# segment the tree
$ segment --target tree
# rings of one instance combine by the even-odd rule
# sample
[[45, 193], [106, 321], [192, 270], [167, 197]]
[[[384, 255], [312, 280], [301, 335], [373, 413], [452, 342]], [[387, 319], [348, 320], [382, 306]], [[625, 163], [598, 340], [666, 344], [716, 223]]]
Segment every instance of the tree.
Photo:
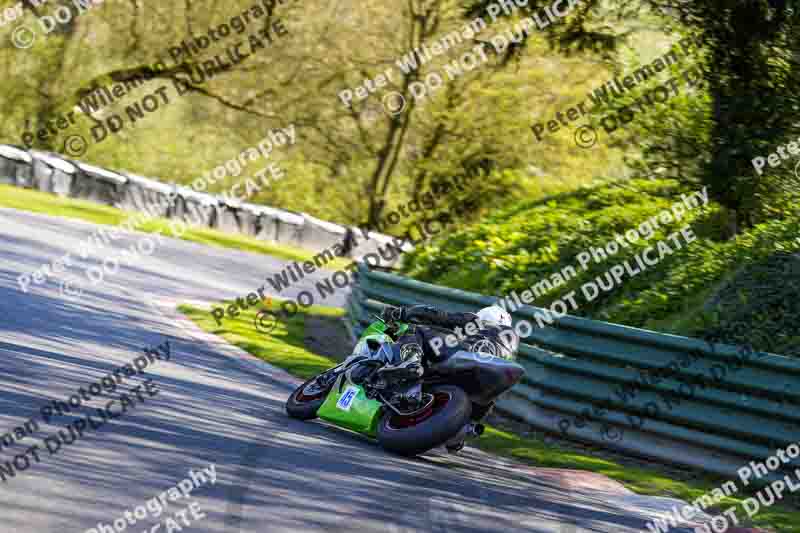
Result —
[[[730, 237], [754, 223], [754, 216], [775, 187], [771, 180], [754, 173], [751, 160], [772, 152], [776, 146], [797, 133], [796, 111], [800, 108], [800, 71], [798, 67], [800, 27], [800, 13], [785, 0], [747, 0], [736, 2], [721, 0], [643, 0], [639, 1], [619, 0], [609, 3], [591, 0], [583, 2], [562, 24], [549, 27], [545, 33], [551, 45], [564, 53], [607, 53], [616, 49], [630, 36], [630, 32], [615, 30], [612, 21], [633, 21], [651, 13], [658, 16], [665, 32], [694, 35], [702, 42], [706, 55], [700, 66], [710, 99], [710, 116], [698, 115], [690, 105], [679, 122], [701, 131], [707, 129], [708, 135], [683, 135], [680, 142], [674, 143], [663, 134], [677, 134], [663, 128], [663, 122], [651, 121], [650, 126], [655, 132], [645, 129], [639, 139], [657, 147], [644, 155], [657, 155], [656, 161], [669, 164], [669, 173], [691, 184], [700, 183], [708, 186], [712, 198], [729, 210], [728, 231]], [[528, 2], [525, 13], [538, 12], [551, 4], [550, 0]], [[702, 162], [697, 173], [689, 176], [681, 171], [685, 163], [691, 165], [699, 158]], [[471, 13], [486, 13], [491, 1], [483, 0], [472, 5]], [[527, 41], [513, 52], [519, 55], [525, 48]], [[656, 133], [655, 141], [647, 138], [650, 133]]]
[[[563, 187], [581, 182], [591, 166], [570, 156], [569, 149], [582, 155], [568, 139], [540, 144], [520, 143], [531, 119], [517, 109], [526, 105], [529, 111], [555, 105], [555, 87], [545, 85], [552, 63], [540, 69], [538, 56], [511, 69], [507, 56], [497, 56], [485, 45], [487, 60], [457, 76], [448, 76], [444, 70], [488, 38], [475, 32], [414, 68], [399, 68], [398, 61], [423, 44], [430, 47], [466, 27], [462, 0], [405, 0], [399, 7], [384, 0], [340, 0], [322, 5], [283, 3], [255, 22], [239, 37], [215, 44], [191, 57], [180, 56], [155, 73], [152, 79], [101, 110], [77, 114], [78, 124], [56, 136], [34, 142], [34, 147], [60, 152], [67, 136], [78, 133], [91, 140], [90, 129], [113, 114], [121, 114], [155, 90], [165, 86], [171, 103], [98, 143], [91, 143], [85, 156], [74, 156], [95, 164], [185, 184], [223, 163], [264, 137], [266, 129], [297, 125], [298, 145], [271, 156], [286, 167], [291, 180], [250, 197], [249, 201], [282, 207], [351, 225], [377, 227], [391, 203], [401, 203], [457, 176], [482, 176], [471, 184], [470, 198], [485, 210], [531, 192], [544, 193], [552, 177], [542, 170], [565, 165]], [[71, 21], [71, 26], [40, 39], [30, 51], [0, 46], [0, 63], [11, 75], [4, 81], [1, 101], [7, 120], [0, 124], [2, 140], [18, 143], [22, 132], [30, 132], [74, 109], [78, 101], [103, 85], [130, 82], [146, 75], [157, 60], [170, 56], [167, 50], [207, 31], [252, 5], [252, 1], [187, 0], [177, 4], [145, 6], [138, 0], [100, 4]], [[288, 36], [202, 83], [189, 74], [233, 42], [265, 29], [278, 19], [290, 30]], [[340, 101], [342, 91], [353, 90], [389, 70], [392, 74], [386, 86], [365, 98], [355, 97], [349, 106]], [[565, 94], [584, 89], [586, 65], [570, 65], [564, 71]], [[444, 79], [443, 87], [418, 102], [414, 94], [429, 75], [439, 73]], [[382, 100], [389, 91], [401, 95], [408, 105], [398, 114], [386, 113]], [[227, 191], [241, 176], [225, 178], [209, 192]], [[547, 55], [547, 49], [532, 47], [532, 56]], [[175, 82], [187, 90], [179, 97], [173, 89]], [[48, 2], [44, 8], [50, 15], [57, 4]], [[103, 53], [87, 53], [86, 43]], [[453, 194], [453, 203], [467, 199]]]

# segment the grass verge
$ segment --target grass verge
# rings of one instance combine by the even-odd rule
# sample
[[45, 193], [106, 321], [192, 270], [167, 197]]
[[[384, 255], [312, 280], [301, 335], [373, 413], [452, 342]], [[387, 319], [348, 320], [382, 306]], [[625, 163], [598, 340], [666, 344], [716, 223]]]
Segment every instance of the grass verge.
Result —
[[[618, 481], [637, 494], [678, 498], [687, 502], [691, 502], [719, 487], [726, 479], [709, 476], [688, 482], [674, 480], [651, 470], [620, 464], [610, 460], [561, 450], [557, 445], [550, 445], [535, 439], [523, 438], [515, 434], [488, 427], [483, 436], [474, 443], [481, 449], [539, 467], [577, 469], [598, 473]], [[751, 520], [756, 527], [770, 528], [782, 533], [800, 533], [800, 512], [785, 500], [755, 514]], [[707, 513], [712, 515], [719, 514], [732, 507], [736, 507], [736, 517], [743, 523], [747, 523], [747, 513], [742, 507], [742, 502], [753, 495], [740, 493], [738, 497], [728, 497], [721, 501], [712, 509], [706, 509]]]
[[[232, 344], [273, 365], [283, 369], [296, 376], [307, 379], [338, 364], [335, 360], [308, 351], [304, 346], [305, 321], [308, 316], [336, 317], [344, 314], [343, 309], [316, 305], [304, 309], [300, 309], [294, 316], [277, 321], [274, 331], [268, 334], [259, 333], [255, 327], [256, 314], [261, 310], [252, 308], [241, 312], [236, 318], [225, 318], [221, 325], [217, 324], [209, 311], [182, 304], [178, 309], [205, 331], [221, 336]], [[275, 300], [262, 301], [262, 309], [271, 310], [278, 310], [279, 302]]]
[[[132, 213], [111, 207], [87, 201], [61, 197], [50, 193], [4, 185], [0, 185], [0, 207], [11, 208], [48, 215], [81, 220], [101, 225], [115, 226], [125, 221]], [[270, 243], [242, 235], [232, 234], [204, 228], [189, 228], [180, 238], [186, 241], [268, 255], [290, 261], [311, 261], [316, 254], [290, 246]], [[168, 219], [155, 219], [139, 226], [138, 230], [147, 233], [161, 232], [166, 235], [171, 235]], [[350, 264], [350, 260], [338, 257], [324, 265], [324, 269], [339, 270]]]
[[[488, 426], [485, 434], [474, 442], [481, 450], [540, 467], [575, 469], [599, 473], [618, 481], [637, 494], [678, 498], [690, 503], [719, 486], [724, 480], [710, 476], [689, 482], [674, 480], [651, 470], [621, 464], [605, 459], [563, 450], [556, 445], [549, 445], [539, 440], [526, 438]], [[305, 320], [307, 316], [342, 316], [344, 310], [314, 305], [306, 310], [301, 309], [296, 315], [279, 324], [270, 335], [262, 335], [255, 330], [254, 323], [257, 310], [247, 310], [234, 319], [226, 318], [219, 327], [208, 311], [181, 305], [180, 310], [206, 331], [219, 335], [235, 345], [262, 359], [299, 377], [307, 379], [335, 365], [338, 361], [309, 352], [304, 346]], [[800, 533], [800, 513], [785, 504], [777, 504], [754, 515], [753, 524], [783, 532]], [[729, 497], [707, 512], [714, 515], [736, 505], [736, 516], [743, 522], [747, 515], [740, 505], [747, 496], [737, 498]], [[271, 300], [263, 304], [265, 309], [278, 309], [278, 302]]]

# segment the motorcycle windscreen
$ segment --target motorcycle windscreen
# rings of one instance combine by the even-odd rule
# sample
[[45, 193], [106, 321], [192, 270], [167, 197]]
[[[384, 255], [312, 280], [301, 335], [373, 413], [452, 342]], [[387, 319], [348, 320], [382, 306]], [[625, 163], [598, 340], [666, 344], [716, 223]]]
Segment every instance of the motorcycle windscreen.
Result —
[[340, 384], [345, 376], [340, 376], [323, 404], [319, 409], [317, 414], [319, 418], [351, 430], [364, 434], [375, 437], [382, 404], [375, 400], [368, 399], [363, 388], [357, 385], [350, 383], [345, 384], [340, 390]]

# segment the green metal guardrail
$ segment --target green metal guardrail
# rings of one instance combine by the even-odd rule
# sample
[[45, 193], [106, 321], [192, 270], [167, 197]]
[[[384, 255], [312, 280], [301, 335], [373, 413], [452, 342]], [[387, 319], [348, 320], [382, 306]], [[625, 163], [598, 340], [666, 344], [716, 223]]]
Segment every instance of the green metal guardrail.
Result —
[[[800, 360], [736, 347], [564, 315], [542, 329], [535, 327], [532, 334], [521, 341], [520, 362], [526, 369], [526, 378], [498, 403], [498, 410], [550, 432], [597, 444], [604, 447], [692, 467], [727, 476], [736, 476], [736, 470], [753, 459], [762, 461], [787, 445], [800, 442]], [[386, 273], [371, 271], [362, 264], [346, 310], [355, 335], [372, 321], [371, 314], [380, 312], [384, 304], [401, 305], [425, 303], [456, 311], [472, 311], [497, 302], [497, 298], [437, 286]], [[516, 323], [523, 318], [536, 325], [535, 315], [544, 310], [527, 305], [512, 314]], [[781, 476], [777, 470], [761, 479], [763, 483]], [[791, 466], [800, 466], [796, 459]]]

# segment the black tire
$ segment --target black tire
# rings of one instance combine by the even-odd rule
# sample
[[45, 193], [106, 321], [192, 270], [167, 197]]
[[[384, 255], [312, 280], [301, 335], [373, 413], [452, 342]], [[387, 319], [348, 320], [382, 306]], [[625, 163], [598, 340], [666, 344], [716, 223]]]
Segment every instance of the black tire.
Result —
[[307, 381], [295, 389], [287, 400], [285, 407], [287, 413], [290, 417], [302, 420], [311, 420], [317, 418], [317, 410], [321, 407], [332, 387], [328, 387], [321, 395], [305, 396], [304, 391], [306, 387], [316, 379], [316, 377]]
[[394, 427], [399, 415], [390, 410], [385, 413], [378, 424], [377, 437], [381, 446], [390, 451], [406, 456], [418, 455], [443, 444], [454, 436], [469, 422], [471, 414], [471, 402], [463, 390], [454, 386], [437, 386], [428, 391], [438, 399], [445, 395], [448, 399], [445, 404], [434, 410], [433, 414], [416, 424], [408, 427]]

